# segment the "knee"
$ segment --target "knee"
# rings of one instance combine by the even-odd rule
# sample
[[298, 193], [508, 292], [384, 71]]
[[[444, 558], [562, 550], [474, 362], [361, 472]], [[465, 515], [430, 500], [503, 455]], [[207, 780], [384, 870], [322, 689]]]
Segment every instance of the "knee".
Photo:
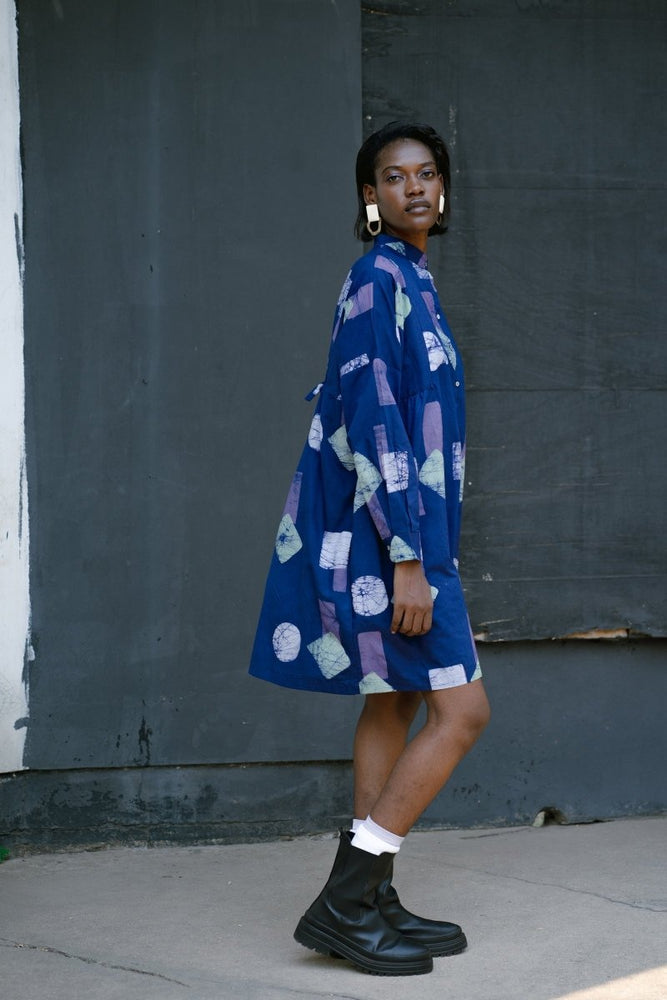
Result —
[[462, 721], [464, 727], [468, 733], [473, 744], [479, 738], [489, 723], [491, 715], [489, 701], [485, 698], [479, 703], [471, 708], [469, 712], [465, 713]]
[[460, 715], [457, 721], [461, 742], [466, 752], [474, 745], [484, 731], [490, 720], [490, 707], [488, 701], [485, 697], [469, 707]]
[[459, 700], [454, 704], [447, 702], [443, 704], [435, 703], [429, 705], [429, 722], [437, 727], [449, 739], [454, 738], [459, 745], [462, 753], [467, 753], [479, 738], [490, 720], [490, 707], [483, 688], [480, 688], [474, 696]]

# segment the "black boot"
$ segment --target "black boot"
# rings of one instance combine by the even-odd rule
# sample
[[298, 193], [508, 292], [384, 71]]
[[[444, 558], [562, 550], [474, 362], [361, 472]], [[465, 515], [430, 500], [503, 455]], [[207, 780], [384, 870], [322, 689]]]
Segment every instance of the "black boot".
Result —
[[433, 966], [431, 954], [427, 947], [405, 937], [389, 925], [377, 907], [377, 887], [386, 878], [394, 856], [387, 852], [376, 856], [354, 847], [349, 843], [349, 835], [343, 833], [332, 871], [323, 890], [298, 923], [294, 936], [297, 941], [307, 947], [323, 954], [344, 957], [365, 971], [378, 975], [414, 975], [430, 972]]
[[407, 938], [426, 946], [433, 957], [454, 955], [463, 952], [467, 946], [467, 940], [460, 926], [453, 923], [420, 917], [410, 912], [403, 907], [396, 891], [391, 883], [393, 872], [393, 855], [387, 877], [379, 884], [377, 892], [378, 907], [387, 923]]
[[[462, 953], [467, 946], [466, 937], [459, 925], [444, 921], [438, 921], [420, 917], [403, 908], [397, 893], [392, 884], [394, 855], [392, 855], [387, 874], [378, 886], [377, 893], [378, 906], [385, 921], [395, 930], [406, 937], [427, 947], [434, 958]], [[332, 874], [351, 847], [352, 832], [341, 831], [340, 843]]]

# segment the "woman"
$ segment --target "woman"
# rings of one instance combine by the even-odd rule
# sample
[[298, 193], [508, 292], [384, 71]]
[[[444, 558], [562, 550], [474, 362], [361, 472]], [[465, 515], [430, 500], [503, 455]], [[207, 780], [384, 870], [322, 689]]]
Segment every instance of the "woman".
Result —
[[[327, 884], [296, 927], [296, 940], [320, 952], [346, 957], [362, 969], [378, 974], [407, 975], [431, 971], [432, 956], [459, 953], [467, 943], [459, 925], [422, 919], [404, 910], [391, 884], [393, 860], [405, 836], [484, 729], [489, 713], [458, 572], [458, 549], [465, 456], [464, 386], [461, 360], [441, 310], [425, 256], [428, 236], [445, 232], [450, 186], [449, 160], [443, 139], [429, 126], [394, 122], [369, 137], [358, 152], [356, 173], [359, 210], [355, 233], [365, 242], [374, 237], [374, 247], [353, 265], [338, 300], [326, 378], [313, 393], [319, 397], [305, 449], [293, 480], [278, 533], [250, 668], [251, 674], [291, 688], [366, 695], [354, 740], [354, 819], [351, 831], [342, 831], [337, 856]], [[409, 743], [408, 730], [422, 701], [426, 704], [426, 723]]]

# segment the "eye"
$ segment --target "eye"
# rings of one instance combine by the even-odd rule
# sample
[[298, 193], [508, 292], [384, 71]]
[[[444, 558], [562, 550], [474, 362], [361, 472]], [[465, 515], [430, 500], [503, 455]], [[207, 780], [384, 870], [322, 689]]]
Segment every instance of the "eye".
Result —
[[423, 171], [422, 172], [422, 176], [426, 179], [430, 179], [434, 177], [435, 176], [435, 172], [432, 168], [428, 168]]
[[393, 183], [401, 180], [401, 176], [397, 174], [392, 174], [387, 177], [386, 180], [387, 183]]

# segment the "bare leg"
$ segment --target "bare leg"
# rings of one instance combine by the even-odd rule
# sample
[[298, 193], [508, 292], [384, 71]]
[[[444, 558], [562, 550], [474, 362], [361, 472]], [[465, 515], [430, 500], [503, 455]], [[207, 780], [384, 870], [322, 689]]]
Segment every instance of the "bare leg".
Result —
[[406, 747], [409, 729], [422, 701], [422, 695], [418, 692], [394, 692], [367, 695], [357, 726], [354, 742], [354, 816], [364, 819], [377, 801], [397, 761]]
[[[370, 812], [375, 822], [399, 836], [405, 836], [418, 818], [444, 785], [456, 766], [474, 744], [488, 722], [489, 708], [482, 681], [478, 680], [469, 684], [443, 690], [422, 693], [428, 712], [425, 725], [398, 756]], [[393, 742], [387, 739], [383, 758], [385, 767], [399, 742], [396, 737]], [[366, 770], [378, 780], [381, 772], [381, 766], [377, 763]], [[366, 742], [373, 737], [369, 732], [361, 742], [362, 756]], [[369, 781], [363, 795], [370, 795], [372, 781]]]

